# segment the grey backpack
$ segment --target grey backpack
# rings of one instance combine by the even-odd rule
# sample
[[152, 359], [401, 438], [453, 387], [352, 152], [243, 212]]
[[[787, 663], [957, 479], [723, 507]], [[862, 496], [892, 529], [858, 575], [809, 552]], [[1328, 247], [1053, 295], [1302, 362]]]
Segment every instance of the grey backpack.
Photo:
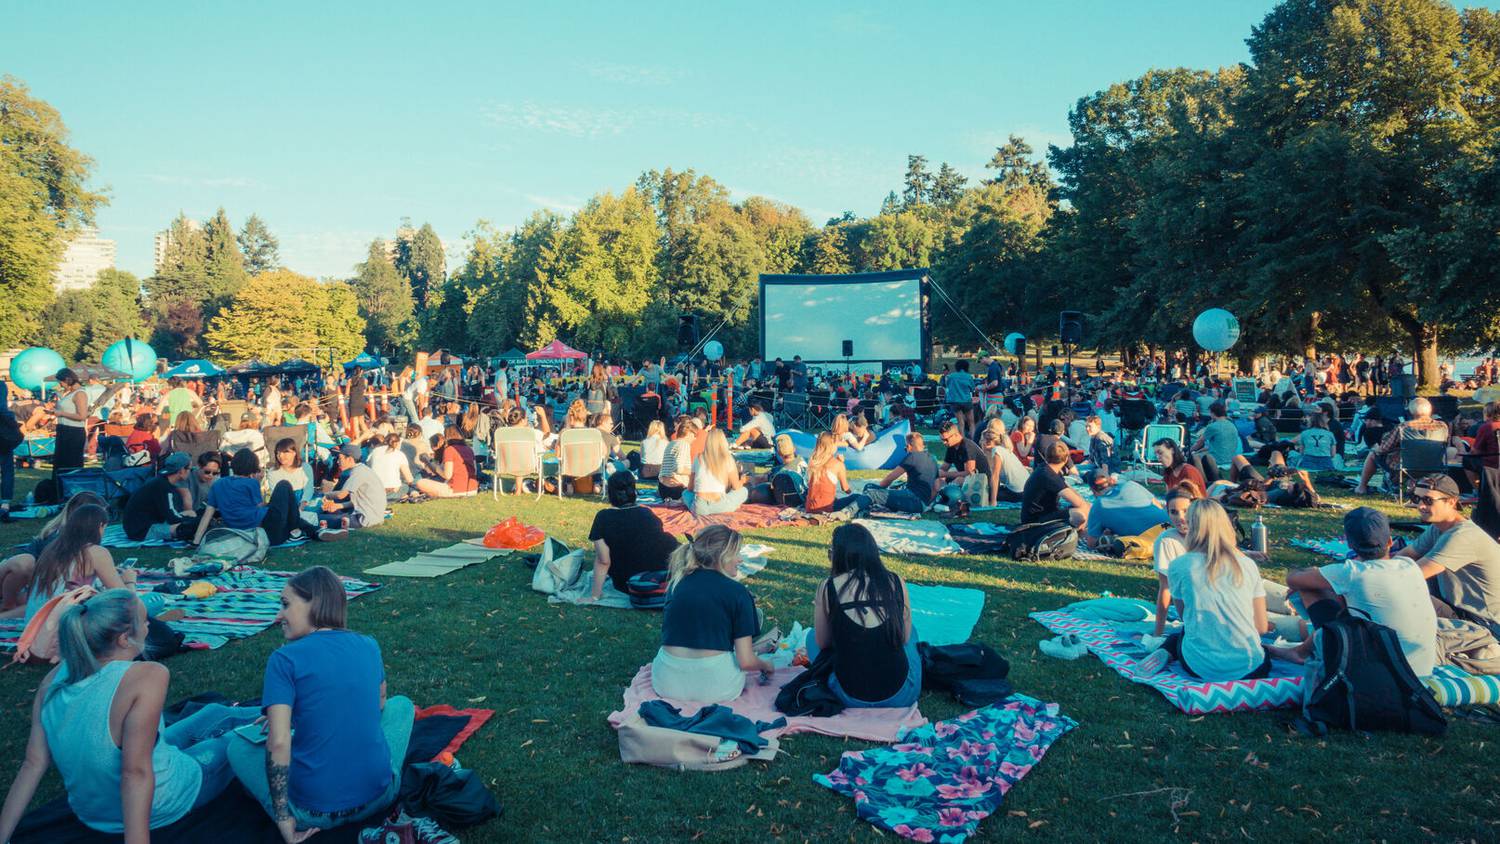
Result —
[[269, 548], [269, 541], [264, 529], [258, 527], [253, 530], [243, 530], [220, 527], [208, 531], [200, 542], [197, 555], [233, 560], [236, 565], [251, 565], [260, 563], [266, 558]]
[[1440, 664], [1452, 665], [1468, 673], [1478, 675], [1500, 675], [1500, 641], [1484, 626], [1467, 620], [1439, 618], [1437, 622], [1437, 646]]

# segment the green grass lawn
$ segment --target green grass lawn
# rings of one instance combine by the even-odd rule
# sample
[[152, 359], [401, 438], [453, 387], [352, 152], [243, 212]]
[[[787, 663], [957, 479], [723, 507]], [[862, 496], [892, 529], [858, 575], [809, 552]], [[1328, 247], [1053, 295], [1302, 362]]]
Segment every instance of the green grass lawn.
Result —
[[[1092, 657], [1063, 663], [1041, 655], [1035, 645], [1047, 632], [1025, 614], [1105, 592], [1151, 599], [1155, 581], [1144, 566], [1078, 562], [1035, 564], [969, 557], [893, 557], [888, 563], [911, 582], [979, 587], [988, 599], [974, 637], [999, 649], [1012, 663], [1011, 680], [1019, 691], [1059, 705], [1079, 722], [979, 828], [982, 840], [1128, 841], [1170, 836], [1184, 840], [1494, 840], [1500, 837], [1495, 760], [1500, 734], [1472, 722], [1455, 721], [1444, 738], [1342, 735], [1316, 741], [1287, 733], [1278, 714], [1185, 716], [1149, 688], [1127, 682]], [[504, 818], [461, 835], [464, 841], [873, 841], [880, 835], [855, 818], [851, 802], [811, 783], [811, 774], [832, 769], [841, 752], [870, 744], [803, 735], [784, 738], [781, 758], [717, 775], [681, 773], [622, 765], [606, 714], [619, 706], [622, 688], [658, 646], [657, 613], [551, 605], [529, 588], [530, 571], [519, 561], [502, 559], [432, 580], [390, 578], [384, 589], [350, 604], [350, 625], [380, 640], [391, 690], [419, 703], [491, 707], [498, 713], [458, 754], [464, 765], [480, 772], [505, 804]], [[571, 544], [583, 542], [598, 501], [510, 496], [496, 503], [484, 494], [476, 499], [397, 507], [394, 521], [340, 543], [273, 552], [267, 567], [293, 570], [321, 562], [344, 574], [481, 534], [498, 519], [515, 514]], [[773, 549], [771, 566], [747, 582], [772, 624], [810, 623], [812, 590], [825, 573], [829, 526], [753, 532]], [[257, 696], [267, 654], [283, 640], [274, 629], [214, 651], [172, 657], [172, 699], [215, 689], [231, 696]], [[7, 770], [18, 764], [27, 734], [30, 701], [44, 670], [25, 666], [0, 673], [0, 759]], [[1267, 576], [1316, 560], [1284, 543], [1293, 536], [1337, 536], [1338, 514], [1266, 512], [1276, 563]], [[921, 700], [922, 713], [935, 721], [963, 711], [946, 696], [928, 693]], [[0, 543], [20, 542], [38, 526], [27, 521], [0, 528]], [[139, 553], [143, 566], [160, 565], [171, 552], [151, 548]], [[54, 771], [38, 799], [55, 797], [61, 785]], [[23, 472], [22, 490], [35, 478]]]

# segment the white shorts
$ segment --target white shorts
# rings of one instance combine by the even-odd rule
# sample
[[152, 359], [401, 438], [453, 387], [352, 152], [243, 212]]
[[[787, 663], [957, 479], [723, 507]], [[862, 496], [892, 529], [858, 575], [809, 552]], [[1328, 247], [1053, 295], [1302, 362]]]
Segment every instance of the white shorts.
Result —
[[652, 664], [652, 686], [658, 695], [676, 701], [689, 701], [707, 704], [732, 701], [742, 695], [745, 685], [745, 672], [739, 668], [733, 652], [728, 652], [711, 657], [687, 658], [672, 655], [660, 648]]

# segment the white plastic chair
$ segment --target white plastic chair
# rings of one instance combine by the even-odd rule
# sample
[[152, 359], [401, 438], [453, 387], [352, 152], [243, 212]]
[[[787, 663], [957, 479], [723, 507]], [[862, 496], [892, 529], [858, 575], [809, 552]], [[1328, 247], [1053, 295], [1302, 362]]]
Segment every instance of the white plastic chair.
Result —
[[[563, 479], [591, 476], [602, 472], [607, 453], [601, 431], [593, 428], [573, 428], [560, 431], [556, 449], [559, 462], [558, 475], [558, 498], [562, 497]], [[603, 495], [603, 483], [598, 492]]]
[[543, 489], [541, 459], [537, 452], [535, 432], [531, 428], [501, 427], [495, 429], [491, 449], [494, 459], [494, 480], [491, 498], [498, 499], [504, 477], [514, 478], [518, 495], [521, 491], [523, 477], [535, 476], [537, 488], [537, 501], [541, 497]]

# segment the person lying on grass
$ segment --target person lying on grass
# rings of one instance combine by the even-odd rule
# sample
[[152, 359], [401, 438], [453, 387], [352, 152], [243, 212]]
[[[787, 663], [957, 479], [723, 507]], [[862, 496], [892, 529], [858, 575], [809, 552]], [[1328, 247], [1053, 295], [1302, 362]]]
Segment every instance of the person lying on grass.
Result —
[[602, 597], [605, 582], [610, 581], [621, 594], [626, 593], [628, 580], [637, 573], [667, 570], [669, 556], [679, 545], [676, 538], [666, 533], [658, 516], [651, 510], [637, 504], [636, 479], [628, 472], [615, 472], [606, 483], [606, 496], [611, 507], [596, 513], [588, 536], [596, 549], [590, 600], [597, 601]]
[[81, 507], [91, 505], [106, 509], [107, 505], [102, 497], [92, 492], [84, 491], [75, 494], [68, 500], [61, 511], [46, 523], [34, 539], [15, 547], [16, 553], [0, 562], [0, 618], [12, 618], [25, 614], [28, 591], [38, 560], [43, 552], [60, 534], [66, 524]]
[[288, 643], [272, 653], [266, 665], [261, 702], [264, 713], [264, 740], [253, 740], [240, 731], [230, 743], [228, 757], [235, 776], [274, 820], [285, 842], [302, 841], [317, 831], [382, 816], [396, 799], [415, 714], [413, 703], [403, 696], [388, 697], [381, 650], [374, 638], [347, 630], [347, 596], [340, 578], [325, 566], [314, 566], [290, 578], [281, 592], [281, 609], [275, 618]]
[[910, 601], [904, 580], [884, 567], [876, 541], [865, 526], [848, 523], [835, 529], [828, 554], [832, 571], [816, 591], [813, 603], [814, 628], [805, 648], [808, 661], [815, 661], [821, 651], [833, 651], [834, 668], [828, 687], [849, 708], [909, 707], [921, 693], [921, 658], [917, 651], [917, 634], [912, 625]]
[[0, 812], [0, 841], [8, 841], [51, 763], [57, 763], [71, 810], [86, 827], [107, 834], [122, 835], [125, 842], [147, 842], [152, 829], [166, 826], [216, 798], [233, 778], [226, 753], [233, 734], [224, 732], [255, 720], [255, 709], [209, 704], [166, 729], [161, 715], [171, 676], [164, 664], [139, 660], [147, 637], [147, 610], [131, 589], [110, 589], [64, 611], [57, 626], [62, 665], [46, 674], [33, 699], [31, 731], [25, 755]]
[[734, 700], [744, 691], [745, 671], [759, 671], [768, 676], [775, 668], [755, 653], [751, 642], [760, 632], [759, 612], [748, 589], [734, 579], [741, 561], [741, 535], [724, 525], [712, 525], [699, 532], [690, 544], [681, 545], [670, 555], [668, 596], [662, 623], [662, 644], [652, 663], [652, 686], [657, 695], [674, 700], [716, 703]]
[[[1377, 623], [1393, 629], [1410, 666], [1418, 677], [1431, 675], [1437, 660], [1437, 618], [1419, 567], [1409, 558], [1390, 555], [1392, 541], [1388, 516], [1367, 506], [1347, 512], [1343, 521], [1346, 542], [1356, 556], [1343, 562], [1289, 572], [1286, 585], [1298, 593], [1307, 617], [1315, 627], [1327, 623], [1346, 606]], [[1312, 653], [1313, 640], [1309, 637], [1293, 648], [1267, 647], [1274, 656], [1298, 663], [1304, 662]]]

